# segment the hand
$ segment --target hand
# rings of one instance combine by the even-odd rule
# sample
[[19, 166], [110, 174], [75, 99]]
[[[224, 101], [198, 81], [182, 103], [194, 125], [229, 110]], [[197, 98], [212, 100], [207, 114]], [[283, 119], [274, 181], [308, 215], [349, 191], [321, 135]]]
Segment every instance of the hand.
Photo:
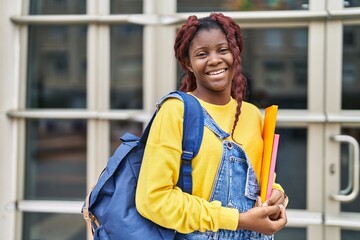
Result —
[[[282, 204], [283, 206], [285, 202], [285, 194], [281, 191], [277, 189], [272, 189], [271, 195], [270, 195], [269, 199], [268, 199], [261, 205], [264, 206], [270, 206]], [[277, 220], [279, 217], [278, 213], [273, 215], [269, 216], [271, 220]], [[258, 203], [258, 200], [257, 201]], [[260, 201], [261, 203], [261, 200]]]
[[269, 199], [266, 200], [263, 204], [263, 206], [271, 206], [280, 204], [284, 205], [285, 199], [285, 194], [281, 191], [277, 189], [272, 189], [271, 195], [270, 195]]
[[[287, 224], [287, 219], [284, 205], [275, 205], [273, 206], [265, 206], [255, 207], [251, 209], [244, 213], [240, 213], [238, 225], [238, 229], [244, 229], [259, 232], [268, 235], [272, 235], [283, 228]], [[279, 217], [275, 220], [271, 220], [270, 217], [271, 215], [275, 215]]]

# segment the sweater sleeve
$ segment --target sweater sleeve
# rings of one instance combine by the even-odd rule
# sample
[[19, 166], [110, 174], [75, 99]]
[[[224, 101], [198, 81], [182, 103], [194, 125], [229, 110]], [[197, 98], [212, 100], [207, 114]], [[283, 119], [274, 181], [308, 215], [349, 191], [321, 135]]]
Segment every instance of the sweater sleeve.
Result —
[[155, 118], [151, 128], [144, 155], [139, 177], [136, 195], [136, 205], [140, 214], [158, 224], [164, 227], [174, 229], [179, 232], [184, 233], [189, 233], [196, 230], [203, 231], [209, 230], [216, 231], [220, 229], [235, 230], [237, 227], [239, 214], [236, 209], [222, 207], [220, 202], [216, 201], [210, 202], [202, 198], [182, 192], [180, 188], [176, 186], [179, 176], [181, 152], [183, 113], [183, 104], [180, 100], [174, 99], [170, 99], [164, 103]]

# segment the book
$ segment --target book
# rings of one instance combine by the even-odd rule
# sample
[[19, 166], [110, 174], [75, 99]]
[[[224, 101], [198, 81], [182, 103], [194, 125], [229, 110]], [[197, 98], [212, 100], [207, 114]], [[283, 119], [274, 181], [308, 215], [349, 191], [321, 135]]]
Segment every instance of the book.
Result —
[[268, 184], [266, 194], [266, 199], [268, 199], [270, 197], [272, 190], [273, 181], [274, 183], [275, 170], [277, 155], [279, 141], [280, 135], [278, 134], [274, 134], [274, 138], [272, 151], [272, 155], [271, 160], [269, 173]]
[[273, 105], [266, 108], [265, 111], [263, 131], [263, 139], [264, 143], [263, 150], [263, 155], [261, 168], [260, 179], [260, 195], [262, 202], [265, 202], [267, 194], [268, 186], [270, 183], [272, 186], [272, 182], [269, 183], [269, 179], [271, 163], [272, 154], [274, 139], [276, 122], [278, 107], [277, 105]]

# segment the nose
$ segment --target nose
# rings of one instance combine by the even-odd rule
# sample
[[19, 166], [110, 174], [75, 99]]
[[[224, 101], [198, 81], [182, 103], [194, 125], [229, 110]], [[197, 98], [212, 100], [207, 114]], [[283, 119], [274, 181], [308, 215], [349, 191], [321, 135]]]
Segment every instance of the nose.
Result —
[[215, 53], [211, 54], [210, 53], [208, 64], [211, 65], [216, 65], [222, 62], [221, 56], [219, 54]]

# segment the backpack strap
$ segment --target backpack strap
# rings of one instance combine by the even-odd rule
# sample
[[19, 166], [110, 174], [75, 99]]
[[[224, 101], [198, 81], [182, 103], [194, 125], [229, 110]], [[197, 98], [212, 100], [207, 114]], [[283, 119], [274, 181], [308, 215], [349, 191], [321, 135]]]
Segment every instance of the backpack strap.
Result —
[[[189, 94], [180, 91], [176, 91], [170, 93], [162, 98], [157, 104], [157, 112], [161, 106], [167, 99], [172, 98], [178, 98], [184, 102], [183, 132], [182, 143], [182, 161], [180, 170], [179, 179], [177, 185], [185, 192], [192, 194], [192, 166], [191, 161], [197, 154], [199, 150], [202, 140], [204, 127], [204, 120], [203, 111], [201, 106], [197, 99], [193, 96]], [[142, 142], [145, 144], [150, 130], [151, 125], [155, 117], [156, 113], [155, 112], [146, 128], [140, 140]]]

